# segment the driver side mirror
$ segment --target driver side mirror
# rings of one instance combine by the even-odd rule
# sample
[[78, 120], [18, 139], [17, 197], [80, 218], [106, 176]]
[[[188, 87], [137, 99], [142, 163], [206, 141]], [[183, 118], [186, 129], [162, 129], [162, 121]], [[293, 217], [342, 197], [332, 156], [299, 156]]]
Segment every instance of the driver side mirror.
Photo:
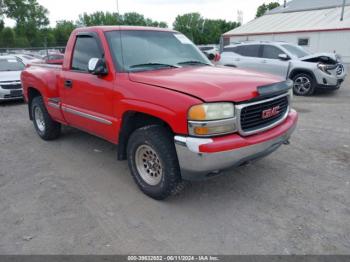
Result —
[[278, 56], [280, 60], [287, 61], [291, 59], [287, 54], [279, 54]]
[[207, 54], [208, 59], [211, 61], [215, 59], [215, 55], [211, 53], [212, 54]]
[[107, 67], [105, 62], [104, 59], [95, 58], [91, 58], [89, 61], [88, 65], [88, 69], [89, 73], [94, 74], [92, 75], [103, 76], [108, 74], [108, 72]]

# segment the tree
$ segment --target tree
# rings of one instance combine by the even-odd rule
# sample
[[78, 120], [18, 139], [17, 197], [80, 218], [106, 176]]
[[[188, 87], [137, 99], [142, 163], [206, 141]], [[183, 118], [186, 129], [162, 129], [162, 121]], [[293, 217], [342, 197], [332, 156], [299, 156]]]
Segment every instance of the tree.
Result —
[[16, 37], [19, 38], [15, 42], [21, 46], [26, 46], [34, 44], [34, 42], [38, 42], [38, 35], [40, 30], [45, 27], [49, 24], [49, 20], [47, 16], [48, 10], [37, 2], [37, 0], [0, 0], [1, 7], [0, 8], [0, 18], [4, 17], [10, 18], [15, 20], [16, 24], [15, 29]]
[[256, 18], [263, 16], [266, 12], [280, 6], [281, 5], [277, 2], [272, 2], [266, 5], [265, 3], [258, 7], [256, 15]]
[[4, 21], [3, 21], [5, 13], [5, 7], [4, 0], [0, 0], [0, 27], [2, 24], [2, 29], [1, 27], [0, 31], [3, 29], [4, 25]]
[[4, 21], [2, 20], [0, 20], [0, 33], [1, 33], [5, 26]]
[[79, 26], [85, 26], [108, 25], [127, 25], [144, 26], [167, 27], [167, 24], [164, 22], [153, 21], [152, 19], [146, 18], [141, 14], [134, 12], [126, 13], [123, 15], [116, 13], [104, 12], [98, 11], [100, 12], [95, 12], [91, 14], [84, 13], [81, 15], [79, 15], [79, 18], [76, 24]]
[[71, 33], [76, 27], [76, 26], [72, 21], [62, 20], [63, 21], [58, 21], [55, 28], [53, 30], [53, 34], [55, 39], [56, 45], [61, 46], [62, 46], [66, 45]]
[[23, 36], [19, 36], [15, 38], [15, 43], [14, 47], [19, 48], [25, 48], [30, 47], [30, 44], [27, 38], [28, 37]]
[[14, 19], [16, 22], [16, 26], [25, 26], [26, 23], [31, 23], [28, 26], [34, 25], [36, 28], [40, 28], [49, 25], [49, 20], [47, 16], [48, 14], [48, 10], [37, 2], [37, 0], [3, 0], [4, 7], [3, 8], [3, 12], [6, 17]]
[[109, 25], [118, 25], [122, 24], [123, 17], [118, 14], [119, 13], [114, 13], [98, 11], [91, 14], [84, 13], [81, 15], [79, 15], [79, 19], [77, 22], [78, 25], [83, 26], [88, 26]]
[[1, 43], [2, 47], [7, 47], [12, 48], [10, 47], [15, 47], [15, 33], [13, 29], [8, 27], [7, 27], [3, 29], [1, 35]]
[[177, 16], [173, 25], [174, 29], [184, 34], [190, 39], [196, 43], [200, 43], [201, 41], [201, 29], [203, 28], [204, 20], [199, 13], [187, 13], [189, 14], [179, 15]]
[[205, 19], [198, 13], [191, 13], [177, 16], [175, 21], [173, 25], [174, 29], [184, 34], [189, 38], [196, 44], [215, 44], [219, 43], [221, 35], [226, 32], [240, 26], [240, 23], [236, 22], [228, 22], [225, 20], [220, 19], [216, 20], [209, 19]]

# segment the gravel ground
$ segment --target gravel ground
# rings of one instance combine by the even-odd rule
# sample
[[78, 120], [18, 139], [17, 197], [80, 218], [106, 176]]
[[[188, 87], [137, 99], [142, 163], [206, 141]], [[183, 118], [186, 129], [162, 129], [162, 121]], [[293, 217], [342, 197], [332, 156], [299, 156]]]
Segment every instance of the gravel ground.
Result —
[[338, 92], [321, 94], [311, 97], [295, 97], [294, 106], [300, 114], [300, 123], [289, 146], [284, 146], [276, 153], [251, 165], [227, 172], [224, 176], [203, 182], [192, 183], [183, 193], [164, 202], [157, 202], [145, 196], [138, 190], [129, 173], [127, 163], [116, 161], [116, 147], [100, 139], [71, 128], [65, 128], [61, 138], [53, 142], [44, 142], [35, 134], [32, 124], [29, 120], [26, 105], [16, 102], [0, 104], [0, 254], [190, 254], [350, 254], [350, 80]]

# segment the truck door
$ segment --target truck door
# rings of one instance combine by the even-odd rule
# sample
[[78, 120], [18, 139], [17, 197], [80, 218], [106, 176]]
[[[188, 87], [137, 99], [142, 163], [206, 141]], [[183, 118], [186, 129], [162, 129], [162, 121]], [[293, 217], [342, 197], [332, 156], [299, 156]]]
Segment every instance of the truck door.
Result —
[[62, 110], [65, 118], [69, 125], [73, 126], [112, 141], [116, 136], [115, 127], [116, 121], [113, 116], [114, 102], [114, 84], [113, 75], [110, 71], [108, 75], [102, 77], [88, 73], [88, 63], [91, 58], [104, 58], [104, 51], [100, 41], [98, 35], [94, 33], [80, 34], [76, 38], [74, 48], [72, 52], [70, 68], [63, 70], [60, 85], [62, 105]]

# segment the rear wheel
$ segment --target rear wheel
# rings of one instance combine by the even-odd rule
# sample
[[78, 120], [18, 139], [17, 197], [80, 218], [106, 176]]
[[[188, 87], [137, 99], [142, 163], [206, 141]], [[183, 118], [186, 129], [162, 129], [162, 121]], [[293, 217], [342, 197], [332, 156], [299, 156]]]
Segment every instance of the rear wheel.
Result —
[[309, 96], [313, 94], [315, 90], [315, 81], [313, 77], [308, 74], [302, 73], [300, 73], [293, 77], [294, 84], [293, 87], [294, 94], [300, 96]]
[[36, 130], [36, 131], [41, 138], [45, 140], [51, 140], [55, 139], [60, 136], [61, 129], [61, 125], [52, 119], [47, 110], [44, 104], [43, 100], [41, 96], [36, 96], [33, 100], [31, 104], [31, 112], [33, 119], [33, 123]]
[[132, 175], [136, 183], [143, 193], [157, 200], [162, 200], [166, 198], [170, 195], [178, 192], [182, 184], [181, 175], [174, 143], [170, 132], [161, 126], [153, 125], [137, 129], [130, 137], [127, 148], [127, 154], [129, 166]]

